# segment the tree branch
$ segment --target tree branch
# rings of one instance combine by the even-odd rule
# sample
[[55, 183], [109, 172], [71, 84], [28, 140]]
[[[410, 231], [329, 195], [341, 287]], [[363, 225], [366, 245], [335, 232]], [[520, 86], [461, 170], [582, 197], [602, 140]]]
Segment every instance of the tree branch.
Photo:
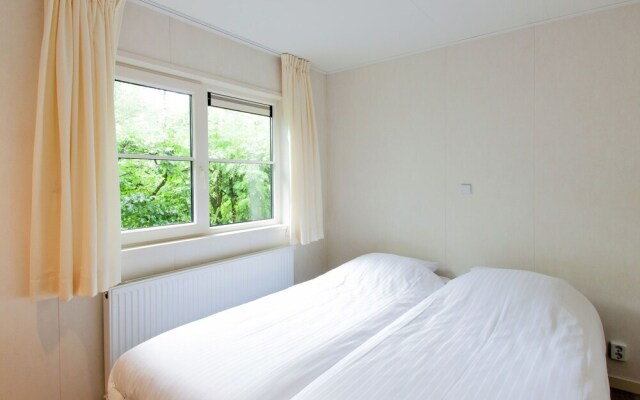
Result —
[[[168, 169], [165, 168], [163, 175], [162, 180], [158, 185], [152, 192], [150, 196], [156, 196], [162, 188], [166, 183], [168, 179]], [[157, 166], [157, 160], [153, 160], [156, 164]]]

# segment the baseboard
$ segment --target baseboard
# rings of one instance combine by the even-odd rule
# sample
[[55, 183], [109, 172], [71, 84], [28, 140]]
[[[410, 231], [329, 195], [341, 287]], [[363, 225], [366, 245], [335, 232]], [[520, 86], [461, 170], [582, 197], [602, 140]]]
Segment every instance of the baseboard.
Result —
[[618, 389], [636, 394], [640, 394], [640, 382], [637, 382], [620, 378], [609, 376], [609, 381], [610, 387]]

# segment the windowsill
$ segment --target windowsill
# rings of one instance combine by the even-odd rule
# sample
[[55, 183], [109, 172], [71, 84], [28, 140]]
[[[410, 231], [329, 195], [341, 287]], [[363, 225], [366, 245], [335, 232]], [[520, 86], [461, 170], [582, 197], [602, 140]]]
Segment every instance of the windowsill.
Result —
[[289, 225], [283, 224], [272, 224], [269, 225], [240, 229], [218, 232], [189, 235], [178, 238], [174, 238], [162, 240], [150, 241], [127, 244], [123, 244], [121, 248], [123, 250], [131, 250], [155, 247], [165, 245], [178, 245], [182, 243], [189, 243], [198, 240], [210, 238], [240, 235], [247, 233], [274, 230], [287, 230]]
[[192, 266], [282, 246], [288, 244], [288, 225], [282, 224], [274, 224], [270, 225], [231, 231], [197, 235], [170, 240], [139, 243], [122, 248], [122, 281], [146, 277], [178, 270]]

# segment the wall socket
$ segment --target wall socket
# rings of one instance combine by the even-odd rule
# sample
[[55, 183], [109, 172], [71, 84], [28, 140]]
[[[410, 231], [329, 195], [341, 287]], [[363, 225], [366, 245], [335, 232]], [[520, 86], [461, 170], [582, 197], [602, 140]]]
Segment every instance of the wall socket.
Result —
[[627, 348], [626, 344], [616, 341], [611, 341], [609, 348], [609, 356], [612, 360], [625, 362], [627, 359]]

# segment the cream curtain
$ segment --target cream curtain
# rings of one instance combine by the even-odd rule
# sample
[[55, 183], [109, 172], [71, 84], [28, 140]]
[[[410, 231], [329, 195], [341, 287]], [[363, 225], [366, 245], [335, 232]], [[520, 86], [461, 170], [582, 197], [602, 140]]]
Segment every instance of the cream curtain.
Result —
[[46, 0], [43, 41], [41, 51], [33, 167], [30, 266], [30, 290], [32, 298], [58, 297], [66, 301], [74, 296], [93, 296], [120, 282], [120, 222], [119, 191], [113, 98], [114, 73], [118, 34], [125, 0]]
[[317, 132], [310, 77], [310, 63], [293, 55], [286, 54], [282, 56], [282, 86], [284, 125], [289, 134], [290, 146], [291, 185], [290, 243], [295, 244], [306, 244], [323, 238], [323, 215], [320, 166]]

